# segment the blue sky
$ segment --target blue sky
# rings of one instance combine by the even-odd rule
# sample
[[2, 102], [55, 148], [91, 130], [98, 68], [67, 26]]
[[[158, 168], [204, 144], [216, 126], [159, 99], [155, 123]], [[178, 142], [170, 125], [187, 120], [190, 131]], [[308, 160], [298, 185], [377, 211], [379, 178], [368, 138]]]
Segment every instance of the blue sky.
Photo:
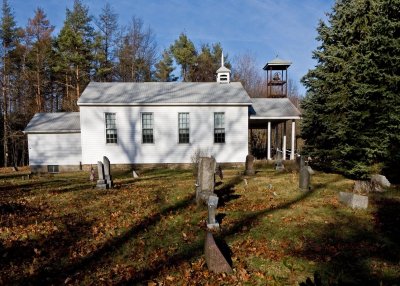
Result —
[[[257, 65], [261, 70], [265, 63], [279, 55], [280, 58], [292, 61], [292, 65], [289, 70], [289, 75], [298, 85], [300, 93], [304, 93], [304, 89], [299, 82], [300, 78], [310, 69], [314, 67], [315, 62], [312, 58], [312, 52], [318, 45], [315, 39], [318, 20], [326, 18], [325, 13], [331, 10], [335, 0], [190, 0], [114, 0], [109, 2], [119, 17], [119, 24], [127, 24], [133, 16], [141, 18], [146, 26], [150, 26], [154, 32], [160, 51], [172, 44], [181, 32], [185, 32], [192, 41], [198, 46], [203, 43], [210, 43], [220, 42], [231, 60], [238, 55], [249, 53], [255, 57]], [[62, 27], [67, 7], [72, 8], [74, 0], [9, 0], [19, 26], [25, 26], [28, 19], [33, 17], [34, 11], [37, 7], [43, 8], [52, 24], [56, 26], [56, 32]], [[99, 0], [82, 0], [89, 7], [90, 15], [97, 16], [107, 1]]]

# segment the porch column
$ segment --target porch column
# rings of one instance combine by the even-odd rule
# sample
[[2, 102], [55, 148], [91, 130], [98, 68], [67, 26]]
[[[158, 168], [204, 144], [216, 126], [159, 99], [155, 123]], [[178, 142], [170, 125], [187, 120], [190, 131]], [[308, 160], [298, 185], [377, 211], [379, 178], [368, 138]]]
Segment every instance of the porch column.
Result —
[[282, 133], [283, 137], [282, 149], [283, 155], [283, 160], [286, 160], [286, 120], [283, 125], [283, 135]]
[[291, 141], [291, 149], [290, 160], [294, 160], [295, 158], [295, 120], [292, 120], [292, 124]]
[[271, 121], [268, 121], [267, 138], [267, 160], [271, 160]]

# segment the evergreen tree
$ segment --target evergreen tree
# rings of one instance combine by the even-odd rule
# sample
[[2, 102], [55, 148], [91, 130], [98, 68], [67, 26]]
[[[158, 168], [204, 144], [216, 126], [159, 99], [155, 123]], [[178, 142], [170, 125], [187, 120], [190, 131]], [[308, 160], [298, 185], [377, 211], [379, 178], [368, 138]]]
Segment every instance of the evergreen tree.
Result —
[[[220, 68], [221, 64], [222, 48], [220, 43], [212, 44], [212, 48], [207, 44], [202, 45], [200, 54], [196, 58], [195, 63], [192, 68], [190, 72], [191, 73], [190, 77], [192, 81], [199, 82], [212, 82], [216, 81], [216, 71]], [[228, 56], [229, 55], [225, 54], [224, 59], [224, 65], [228, 68], [232, 67], [228, 60]]]
[[95, 47], [97, 48], [95, 57], [96, 61], [96, 72], [95, 79], [98, 81], [112, 81], [113, 77], [114, 60], [116, 41], [117, 34], [118, 28], [118, 15], [114, 11], [109, 3], [107, 3], [99, 16], [95, 21], [98, 28], [99, 32], [96, 37]]
[[157, 81], [164, 82], [168, 82], [175, 81], [178, 79], [172, 73], [175, 68], [174, 69], [173, 63], [173, 59], [169, 51], [165, 50], [162, 55], [162, 59], [155, 65], [156, 70], [154, 76]]
[[171, 51], [174, 57], [176, 62], [181, 66], [181, 76], [183, 81], [192, 81], [191, 76], [191, 71], [196, 61], [197, 56], [197, 52], [195, 47], [192, 41], [188, 39], [187, 34], [181, 33], [179, 37], [170, 48]]
[[322, 43], [314, 53], [314, 58], [318, 60], [318, 65], [302, 79], [308, 91], [302, 105], [303, 109], [302, 136], [306, 141], [305, 152], [316, 158], [319, 164], [352, 177], [363, 178], [387, 165], [395, 156], [399, 161], [399, 152], [393, 153], [393, 146], [399, 146], [400, 138], [400, 120], [399, 81], [400, 19], [399, 0], [338, 0], [328, 18], [328, 24], [321, 22], [318, 27], [318, 40]]
[[3, 0], [2, 9], [2, 16], [0, 20], [0, 31], [1, 53], [1, 79], [2, 101], [2, 106], [3, 134], [2, 139], [3, 149], [4, 167], [8, 166], [9, 144], [10, 124], [9, 115], [12, 109], [10, 103], [12, 102], [11, 97], [11, 62], [12, 54], [16, 47], [16, 42], [18, 37], [15, 19], [7, 0]]
[[67, 8], [66, 13], [66, 19], [57, 39], [55, 48], [58, 55], [58, 59], [55, 71], [59, 74], [61, 83], [63, 81], [64, 89], [63, 108], [66, 110], [77, 110], [76, 102], [90, 80], [94, 56], [93, 54], [94, 42], [94, 30], [91, 24], [91, 17], [89, 16], [88, 9], [80, 0], [75, 0], [74, 5], [72, 10]]
[[51, 87], [52, 49], [52, 34], [54, 27], [50, 23], [42, 9], [38, 8], [35, 12], [34, 18], [28, 20], [28, 24], [26, 28], [26, 37], [27, 61], [26, 65], [28, 78], [31, 91], [33, 91], [35, 100], [34, 102], [35, 112], [41, 112], [51, 109], [46, 107], [46, 94], [51, 94], [50, 87]]

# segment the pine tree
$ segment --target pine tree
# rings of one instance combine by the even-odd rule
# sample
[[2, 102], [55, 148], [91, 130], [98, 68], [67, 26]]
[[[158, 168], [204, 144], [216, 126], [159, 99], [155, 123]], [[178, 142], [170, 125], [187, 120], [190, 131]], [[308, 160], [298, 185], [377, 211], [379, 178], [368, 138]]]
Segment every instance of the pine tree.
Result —
[[46, 108], [46, 93], [50, 93], [51, 80], [52, 56], [52, 34], [54, 27], [50, 23], [42, 9], [38, 8], [35, 12], [34, 18], [28, 20], [28, 24], [26, 28], [27, 69], [28, 79], [31, 86], [30, 90], [34, 91], [35, 96], [35, 100], [34, 104], [35, 108], [34, 112], [42, 112], [52, 108]]
[[11, 65], [11, 59], [13, 51], [15, 50], [17, 37], [17, 29], [15, 19], [7, 0], [3, 0], [2, 11], [2, 16], [0, 22], [0, 29], [1, 55], [1, 79], [2, 99], [3, 141], [3, 150], [4, 166], [7, 167], [9, 160], [9, 135], [11, 131], [10, 124], [9, 115], [12, 109], [9, 103], [11, 103]]
[[321, 44], [314, 53], [314, 58], [318, 60], [316, 68], [308, 72], [303, 81], [308, 91], [302, 105], [303, 109], [302, 136], [306, 141], [305, 152], [316, 158], [320, 165], [356, 178], [363, 178], [385, 166], [392, 158], [391, 146], [399, 146], [400, 123], [399, 108], [399, 51], [400, 47], [399, 36], [399, 10], [392, 7], [399, 7], [400, 0], [345, 0], [338, 0], [328, 18], [328, 24], [320, 22], [317, 30]]
[[181, 67], [181, 76], [183, 81], [192, 81], [191, 76], [191, 71], [196, 61], [197, 56], [197, 52], [193, 42], [189, 39], [185, 33], [181, 33], [179, 37], [170, 48], [175, 60]]
[[89, 16], [88, 9], [80, 0], [75, 0], [74, 5], [72, 10], [66, 9], [66, 19], [56, 41], [55, 49], [58, 54], [58, 60], [55, 70], [59, 75], [64, 87], [64, 110], [77, 110], [76, 102], [90, 80], [93, 62], [94, 29], [91, 25], [91, 17]]
[[114, 58], [116, 47], [116, 39], [118, 28], [118, 15], [114, 11], [109, 3], [107, 3], [102, 10], [102, 12], [99, 16], [95, 21], [96, 24], [99, 30], [95, 41], [96, 53], [95, 57], [97, 65], [96, 64], [95, 79], [98, 81], [113, 81]]
[[175, 68], [174, 69], [173, 63], [173, 59], [169, 51], [165, 50], [162, 55], [162, 59], [155, 65], [156, 70], [154, 76], [157, 81], [164, 82], [168, 82], [175, 81], [178, 79], [172, 73]]

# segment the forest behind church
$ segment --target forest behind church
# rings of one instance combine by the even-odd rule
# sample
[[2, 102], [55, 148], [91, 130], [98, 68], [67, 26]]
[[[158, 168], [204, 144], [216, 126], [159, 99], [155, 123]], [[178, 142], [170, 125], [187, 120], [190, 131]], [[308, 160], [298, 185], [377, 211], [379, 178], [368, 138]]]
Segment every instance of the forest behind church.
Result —
[[[151, 28], [151, 23], [144, 23], [140, 18], [133, 15], [129, 23], [121, 23], [111, 4], [105, 4], [99, 15], [92, 15], [84, 1], [75, 0], [72, 7], [66, 9], [63, 27], [55, 27], [48, 19], [44, 10], [39, 8], [32, 12], [32, 17], [28, 19], [25, 26], [17, 26], [13, 9], [7, 0], [3, 0], [0, 21], [0, 43], [1, 47], [0, 70], [1, 91], [0, 100], [0, 166], [20, 166], [28, 164], [27, 142], [26, 137], [22, 132], [35, 113], [42, 112], [78, 111], [77, 100], [90, 81], [111, 82], [184, 81], [199, 82], [215, 82], [215, 72], [220, 66], [223, 47], [220, 43], [201, 43], [197, 47], [183, 31], [169, 47], [161, 51], [157, 44], [155, 32]], [[233, 69], [233, 81], [241, 81], [250, 96], [265, 96], [265, 79], [251, 54], [237, 55], [231, 59], [225, 51], [224, 56], [226, 67]], [[296, 85], [291, 82], [291, 93], [297, 100], [298, 94]]]

